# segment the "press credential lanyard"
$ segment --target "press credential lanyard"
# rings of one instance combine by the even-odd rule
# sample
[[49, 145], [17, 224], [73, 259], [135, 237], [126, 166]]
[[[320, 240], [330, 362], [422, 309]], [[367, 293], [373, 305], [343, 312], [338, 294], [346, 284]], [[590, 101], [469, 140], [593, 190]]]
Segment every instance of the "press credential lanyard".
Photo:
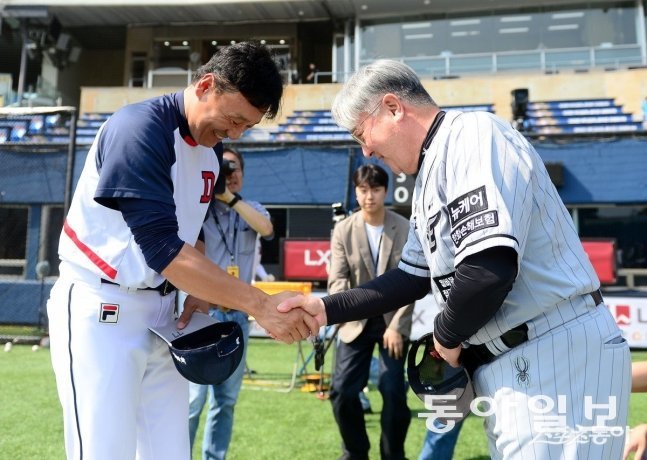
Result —
[[[220, 223], [216, 211], [213, 214], [216, 225], [217, 228], [225, 246], [226, 251], [230, 254], [230, 266], [226, 268], [229, 273], [237, 277], [238, 277], [238, 273], [233, 273], [231, 272], [238, 271], [235, 262], [236, 257], [235, 256], [236, 244], [238, 229], [239, 220], [240, 216], [237, 212], [234, 222], [232, 245], [231, 250], [228, 243], [226, 235]], [[236, 270], [233, 270], [233, 267], [236, 267]]]

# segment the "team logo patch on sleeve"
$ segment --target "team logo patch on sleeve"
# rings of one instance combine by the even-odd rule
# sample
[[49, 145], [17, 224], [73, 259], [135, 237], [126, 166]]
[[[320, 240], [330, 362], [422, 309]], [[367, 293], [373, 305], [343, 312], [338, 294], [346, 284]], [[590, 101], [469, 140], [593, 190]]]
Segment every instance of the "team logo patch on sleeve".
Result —
[[488, 202], [484, 185], [478, 188], [458, 197], [457, 199], [448, 204], [449, 217], [452, 230], [456, 224], [470, 216], [488, 209]]
[[436, 248], [436, 240], [434, 230], [440, 219], [440, 211], [432, 216], [427, 220], [427, 236], [429, 245], [429, 249], [430, 253], [435, 252]]
[[446, 303], [451, 288], [453, 284], [455, 272], [454, 272], [438, 277], [432, 278], [441, 295]]
[[118, 319], [119, 309], [119, 305], [117, 304], [101, 303], [99, 322], [108, 323], [117, 323]]
[[451, 231], [451, 237], [456, 247], [458, 248], [465, 238], [471, 234], [480, 230], [490, 227], [495, 227], [499, 225], [497, 210], [492, 210], [472, 217]]

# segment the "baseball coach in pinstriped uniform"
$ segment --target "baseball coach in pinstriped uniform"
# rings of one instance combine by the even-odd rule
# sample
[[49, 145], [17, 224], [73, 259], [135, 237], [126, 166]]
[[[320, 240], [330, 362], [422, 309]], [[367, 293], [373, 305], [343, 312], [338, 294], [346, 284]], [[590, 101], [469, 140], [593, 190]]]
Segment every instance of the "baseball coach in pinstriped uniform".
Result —
[[365, 318], [423, 298], [430, 288], [442, 312], [435, 319], [433, 342], [436, 352], [453, 367], [464, 366], [472, 377], [476, 395], [488, 399], [491, 407], [484, 419], [491, 456], [497, 459], [619, 459], [622, 455], [631, 379], [629, 347], [600, 296], [600, 283], [584, 251], [571, 218], [550, 179], [542, 160], [528, 141], [507, 122], [487, 112], [464, 113], [439, 109], [411, 68], [394, 60], [379, 60], [362, 68], [345, 83], [333, 104], [333, 118], [359, 141], [365, 156], [379, 157], [396, 173], [416, 174], [409, 234], [399, 267], [357, 288], [320, 299], [313, 296], [288, 299], [278, 306], [282, 312], [299, 306], [316, 315], [321, 325]]

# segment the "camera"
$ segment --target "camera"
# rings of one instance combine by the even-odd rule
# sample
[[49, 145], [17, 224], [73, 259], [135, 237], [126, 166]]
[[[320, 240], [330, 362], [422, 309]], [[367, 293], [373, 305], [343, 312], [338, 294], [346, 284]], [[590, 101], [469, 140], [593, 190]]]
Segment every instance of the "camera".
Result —
[[228, 176], [238, 169], [238, 165], [233, 161], [225, 159], [223, 159], [222, 164], [221, 171], [224, 176]]

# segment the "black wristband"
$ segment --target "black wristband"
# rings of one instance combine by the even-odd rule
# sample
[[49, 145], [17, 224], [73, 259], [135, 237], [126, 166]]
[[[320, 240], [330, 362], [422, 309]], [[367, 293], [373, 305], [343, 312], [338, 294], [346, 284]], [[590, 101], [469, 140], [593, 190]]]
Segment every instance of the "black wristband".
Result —
[[227, 204], [229, 207], [233, 207], [236, 203], [242, 199], [242, 197], [237, 193], [233, 193], [234, 197], [232, 200], [227, 203]]

